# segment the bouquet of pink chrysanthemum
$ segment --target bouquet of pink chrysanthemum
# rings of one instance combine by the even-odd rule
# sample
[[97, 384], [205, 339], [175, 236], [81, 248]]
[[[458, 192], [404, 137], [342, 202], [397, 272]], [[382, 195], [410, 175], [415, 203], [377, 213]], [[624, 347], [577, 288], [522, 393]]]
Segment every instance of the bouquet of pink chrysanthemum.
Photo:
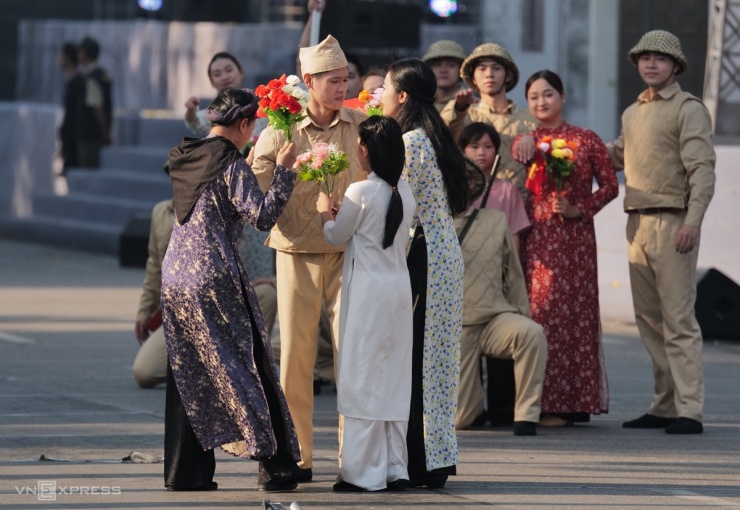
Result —
[[318, 142], [308, 151], [299, 155], [296, 160], [294, 168], [298, 169], [298, 177], [304, 181], [315, 181], [319, 186], [320, 190], [328, 196], [332, 193], [335, 177], [349, 166], [347, 155], [338, 149], [336, 145], [322, 142]]
[[367, 90], [362, 90], [357, 98], [364, 106], [364, 111], [370, 116], [379, 116], [383, 115], [381, 96], [384, 90], [383, 88], [376, 88], [372, 93]]

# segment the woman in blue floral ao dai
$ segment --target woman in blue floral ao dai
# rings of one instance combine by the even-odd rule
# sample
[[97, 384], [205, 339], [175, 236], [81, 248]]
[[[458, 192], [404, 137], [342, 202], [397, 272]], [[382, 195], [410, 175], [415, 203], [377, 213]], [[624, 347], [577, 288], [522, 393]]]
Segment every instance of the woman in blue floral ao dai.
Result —
[[417, 59], [404, 59], [392, 64], [385, 79], [382, 100], [384, 113], [396, 119], [403, 130], [406, 155], [403, 177], [413, 189], [417, 207], [416, 231], [407, 257], [414, 301], [414, 335], [411, 408], [407, 438], [410, 486], [444, 487], [448, 475], [454, 474], [458, 460], [455, 422], [460, 364], [460, 346], [462, 331], [463, 279], [463, 260], [453, 222], [453, 215], [467, 210], [468, 196], [464, 157], [434, 106], [436, 83], [435, 75], [429, 66]]
[[250, 138], [254, 128], [257, 100], [252, 91], [228, 88], [221, 91], [207, 111], [207, 116], [214, 124], [207, 138], [187, 140], [171, 150], [169, 162], [176, 219], [162, 269], [162, 297], [163, 323], [169, 362], [165, 416], [165, 486], [172, 490], [214, 490], [217, 486], [213, 479], [215, 464], [213, 448], [218, 446], [235, 455], [259, 460], [258, 486], [263, 490], [287, 490], [295, 488], [300, 456], [293, 423], [279, 382], [263, 317], [248, 274], [239, 256], [238, 243], [245, 221], [261, 230], [269, 230], [276, 222], [293, 190], [295, 175], [291, 170], [295, 157], [295, 145], [285, 145], [277, 159], [278, 165], [268, 191], [263, 194], [253, 172], [238, 149]]

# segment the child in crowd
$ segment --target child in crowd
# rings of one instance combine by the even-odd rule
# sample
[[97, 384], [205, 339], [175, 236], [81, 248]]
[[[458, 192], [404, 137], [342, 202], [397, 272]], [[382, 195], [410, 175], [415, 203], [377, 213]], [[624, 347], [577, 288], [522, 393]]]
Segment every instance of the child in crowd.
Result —
[[333, 246], [346, 246], [344, 258], [340, 320], [338, 375], [337, 381], [338, 411], [344, 416], [344, 431], [340, 454], [342, 461], [339, 481], [332, 487], [339, 492], [352, 492], [405, 489], [408, 480], [406, 439], [411, 395], [412, 339], [413, 334], [411, 289], [406, 260], [406, 249], [416, 206], [410, 186], [400, 178], [404, 167], [405, 150], [400, 127], [391, 117], [369, 117], [360, 124], [357, 156], [363, 170], [368, 173], [367, 179], [349, 185], [335, 218], [332, 212], [333, 200], [321, 192], [317, 201], [325, 238]]
[[490, 193], [485, 204], [481, 203], [484, 197], [478, 198], [474, 204], [475, 208], [491, 208], [499, 210], [505, 213], [514, 241], [517, 251], [519, 251], [519, 234], [531, 226], [520, 194], [516, 187], [508, 181], [502, 179], [498, 179], [491, 175], [494, 162], [501, 146], [501, 140], [498, 132], [491, 125], [480, 122], [474, 122], [464, 128], [458, 140], [458, 144], [468, 158], [474, 161], [483, 171], [486, 176], [487, 182], [494, 178]]

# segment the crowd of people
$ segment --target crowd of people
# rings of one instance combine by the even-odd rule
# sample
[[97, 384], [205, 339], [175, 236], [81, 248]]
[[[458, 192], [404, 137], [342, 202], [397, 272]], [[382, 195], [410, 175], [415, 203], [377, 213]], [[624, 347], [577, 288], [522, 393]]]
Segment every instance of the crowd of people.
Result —
[[[171, 490], [214, 490], [215, 448], [259, 462], [258, 488], [268, 491], [290, 490], [313, 479], [313, 384], [324, 313], [338, 400], [338, 477], [333, 490], [351, 492], [444, 487], [459, 462], [456, 431], [495, 422], [489, 392], [511, 402], [510, 421], [515, 436], [535, 436], [539, 427], [562, 427], [584, 422], [610, 409], [600, 317], [594, 216], [619, 194], [616, 172], [624, 168], [630, 272], [637, 327], [654, 364], [655, 398], [646, 415], [623, 423], [624, 428], [659, 428], [670, 434], [701, 434], [703, 399], [701, 336], [693, 311], [700, 226], [714, 189], [714, 156], [709, 115], [699, 100], [679, 87], [676, 76], [688, 68], [677, 37], [665, 31], [648, 31], [627, 54], [647, 88], [622, 115], [622, 135], [611, 143], [565, 120], [566, 89], [557, 73], [545, 69], [529, 76], [524, 87], [526, 111], [508, 97], [521, 78], [511, 54], [499, 44], [483, 43], [467, 55], [455, 41], [435, 41], [421, 59], [404, 59], [365, 73], [360, 62], [349, 59], [333, 36], [299, 50], [299, 73], [309, 93], [307, 112], [287, 140], [284, 132], [267, 125], [245, 157], [257, 121], [258, 97], [242, 85], [244, 70], [232, 54], [216, 53], [207, 70], [218, 96], [202, 111], [195, 97], [186, 102], [186, 123], [205, 137], [186, 140], [170, 152], [169, 169], [174, 199], [155, 207], [147, 279], [136, 326], [137, 338], [147, 347], [153, 315], [162, 314], [157, 367], [136, 378], [143, 387], [167, 381], [165, 425], [165, 486]], [[296, 156], [322, 141], [347, 154], [348, 169], [338, 175], [330, 197], [312, 183], [295, 178]], [[531, 186], [543, 142], [559, 139], [573, 148], [569, 175]], [[383, 116], [372, 117], [343, 105], [351, 86], [382, 90]], [[264, 276], [244, 253], [244, 243], [275, 269]], [[279, 344], [270, 344], [275, 301], [280, 324]], [[269, 298], [256, 290], [269, 284]]]

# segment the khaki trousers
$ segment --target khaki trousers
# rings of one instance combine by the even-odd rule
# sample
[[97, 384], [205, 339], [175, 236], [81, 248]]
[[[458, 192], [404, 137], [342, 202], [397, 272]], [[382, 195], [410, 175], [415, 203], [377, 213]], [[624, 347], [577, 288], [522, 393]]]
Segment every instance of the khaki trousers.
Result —
[[298, 465], [304, 469], [312, 467], [313, 433], [312, 425], [313, 413], [313, 376], [317, 350], [318, 327], [321, 313], [322, 301], [326, 303], [326, 308], [332, 328], [334, 359], [337, 360], [337, 345], [339, 329], [340, 299], [343, 253], [291, 253], [278, 251], [276, 257], [277, 286], [281, 349], [280, 358], [280, 379], [296, 429], [301, 451], [302, 460]]
[[627, 235], [630, 277], [636, 322], [644, 344], [652, 359], [655, 384], [655, 395], [649, 413], [656, 416], [669, 418], [684, 417], [701, 421], [703, 416], [703, 402], [704, 394], [702, 356], [702, 335], [694, 311], [696, 292], [696, 272], [699, 244], [690, 253], [682, 255], [676, 252], [674, 243], [678, 231], [684, 223], [685, 212], [678, 214], [665, 212], [652, 214], [629, 213], [626, 231]]
[[456, 421], [456, 428], [461, 429], [468, 427], [484, 410], [484, 392], [480, 377], [480, 357], [484, 356], [514, 360], [514, 373], [516, 385], [515, 414], [515, 421], [540, 422], [540, 407], [547, 354], [547, 341], [542, 327], [527, 317], [516, 313], [502, 313], [487, 323], [463, 327], [461, 350], [461, 370]]
[[161, 326], [149, 336], [139, 349], [133, 364], [132, 371], [133, 377], [137, 385], [142, 388], [150, 388], [167, 381], [167, 352], [165, 338], [163, 329]]

